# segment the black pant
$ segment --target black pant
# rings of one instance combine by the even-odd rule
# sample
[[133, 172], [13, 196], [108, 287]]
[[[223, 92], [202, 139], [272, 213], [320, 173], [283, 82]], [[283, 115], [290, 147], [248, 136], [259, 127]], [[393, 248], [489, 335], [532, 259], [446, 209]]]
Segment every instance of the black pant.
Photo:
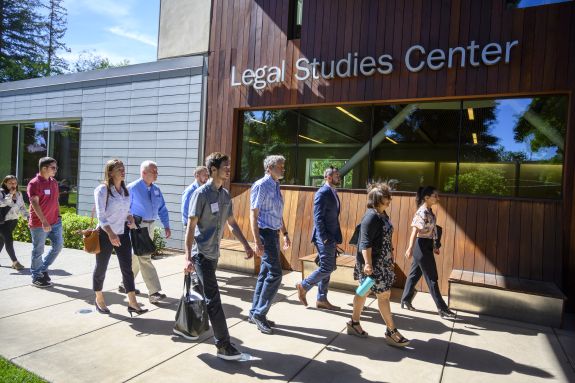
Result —
[[6, 221], [2, 224], [0, 224], [0, 253], [5, 244], [7, 252], [13, 263], [17, 261], [13, 244], [13, 239], [12, 234], [15, 229], [17, 225], [18, 219], [13, 219], [15, 220], [10, 220]]
[[132, 270], [132, 261], [131, 244], [129, 236], [129, 230], [126, 225], [124, 229], [124, 234], [118, 235], [120, 242], [120, 246], [118, 247], [112, 245], [106, 232], [100, 228], [99, 233], [100, 253], [96, 254], [96, 264], [93, 275], [93, 291], [102, 291], [106, 272], [111, 255], [113, 250], [115, 250], [119, 263], [124, 286], [127, 292], [131, 292], [135, 291], [134, 276]]
[[435, 303], [438, 310], [443, 310], [448, 308], [440, 293], [438, 282], [438, 276], [433, 249], [433, 239], [417, 238], [415, 244], [413, 251], [413, 257], [411, 268], [405, 286], [401, 301], [411, 302], [415, 292], [415, 287], [422, 275], [423, 274], [429, 289], [429, 291]]
[[215, 273], [217, 265], [217, 261], [209, 260], [203, 254], [199, 254], [193, 257], [196, 272], [203, 289], [204, 296], [206, 303], [209, 317], [213, 330], [216, 347], [220, 347], [228, 343], [230, 338], [227, 325], [225, 314], [223, 310], [219, 289]]

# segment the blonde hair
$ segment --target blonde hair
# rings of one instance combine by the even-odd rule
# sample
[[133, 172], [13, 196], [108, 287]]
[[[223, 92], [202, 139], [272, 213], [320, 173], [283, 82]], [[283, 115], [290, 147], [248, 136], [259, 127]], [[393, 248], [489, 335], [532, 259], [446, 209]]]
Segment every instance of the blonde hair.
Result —
[[[118, 159], [112, 159], [107, 161], [104, 168], [104, 183], [108, 189], [107, 197], [112, 196], [112, 192], [113, 180], [112, 174], [115, 168], [119, 166], [124, 166], [123, 162]], [[121, 181], [121, 186], [124, 192], [124, 195], [128, 197], [129, 193], [124, 181]]]

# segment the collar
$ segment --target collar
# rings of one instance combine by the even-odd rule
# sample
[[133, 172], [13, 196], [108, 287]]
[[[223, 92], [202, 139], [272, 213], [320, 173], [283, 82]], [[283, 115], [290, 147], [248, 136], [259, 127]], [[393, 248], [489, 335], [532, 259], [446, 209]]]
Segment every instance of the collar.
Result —
[[213, 180], [211, 177], [206, 183], [211, 190], [218, 192], [223, 188], [223, 184], [218, 188], [214, 185]]
[[265, 177], [264, 175], [264, 181], [267, 182], [271, 181], [272, 182], [278, 185], [280, 184], [279, 181], [280, 180], [275, 180], [269, 173], [266, 173]]
[[52, 177], [50, 177], [46, 178], [41, 175], [41, 173], [37, 173], [36, 177], [43, 182], [48, 182], [52, 180]]

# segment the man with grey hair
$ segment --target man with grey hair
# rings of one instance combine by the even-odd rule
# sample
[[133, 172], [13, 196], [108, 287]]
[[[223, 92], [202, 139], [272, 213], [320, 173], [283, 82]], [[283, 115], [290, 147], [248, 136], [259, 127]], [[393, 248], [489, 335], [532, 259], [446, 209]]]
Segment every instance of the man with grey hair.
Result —
[[[169, 215], [164, 198], [160, 189], [155, 183], [158, 177], [158, 170], [156, 162], [146, 160], [140, 164], [140, 173], [141, 177], [127, 186], [130, 193], [130, 210], [136, 222], [142, 227], [147, 227], [151, 238], [153, 239], [155, 221], [159, 218], [165, 230], [165, 237], [170, 239], [171, 233], [169, 219]], [[148, 289], [149, 299], [150, 303], [155, 304], [166, 298], [165, 294], [161, 293], [161, 287], [159, 278], [156, 270], [152, 262], [151, 255], [138, 256], [132, 255], [132, 268], [135, 279], [141, 269], [143, 279]], [[124, 286], [120, 285], [119, 292], [125, 292]]]
[[281, 283], [282, 273], [280, 254], [279, 236], [281, 232], [284, 241], [283, 250], [288, 249], [291, 244], [283, 218], [283, 212], [284, 202], [280, 190], [279, 180], [284, 177], [285, 169], [285, 157], [278, 155], [271, 155], [264, 159], [265, 176], [257, 181], [252, 185], [250, 197], [250, 222], [253, 236], [256, 243], [255, 251], [257, 256], [261, 257], [261, 265], [254, 293], [252, 307], [248, 317], [248, 321], [255, 324], [263, 334], [273, 334], [272, 327], [276, 324], [267, 319], [267, 314]]
[[195, 170], [194, 175], [195, 181], [186, 188], [182, 195], [182, 205], [181, 209], [182, 219], [183, 226], [186, 227], [188, 222], [188, 217], [189, 205], [191, 197], [195, 190], [206, 183], [209, 177], [208, 167], [204, 166], [198, 166]]
[[332, 305], [327, 299], [328, 287], [331, 273], [335, 270], [336, 264], [336, 254], [337, 244], [342, 243], [342, 235], [339, 222], [340, 202], [335, 188], [340, 185], [341, 177], [338, 169], [331, 166], [324, 171], [324, 177], [325, 183], [316, 193], [314, 199], [314, 226], [312, 236], [312, 241], [315, 245], [317, 249], [319, 258], [318, 268], [300, 283], [296, 284], [299, 299], [301, 303], [307, 306], [306, 294], [313, 286], [318, 285], [318, 291], [316, 305], [317, 308], [329, 310], [338, 310], [339, 307]]

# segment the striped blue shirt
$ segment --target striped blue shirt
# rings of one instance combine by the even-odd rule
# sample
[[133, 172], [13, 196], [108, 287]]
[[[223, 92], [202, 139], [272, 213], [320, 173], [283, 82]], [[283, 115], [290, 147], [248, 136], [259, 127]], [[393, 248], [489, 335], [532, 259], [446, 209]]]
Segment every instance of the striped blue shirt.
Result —
[[284, 205], [283, 198], [280, 192], [280, 184], [268, 174], [256, 181], [252, 186], [250, 196], [250, 208], [259, 210], [258, 218], [257, 220], [259, 228], [266, 228], [275, 230], [279, 230], [282, 226], [283, 207]]

